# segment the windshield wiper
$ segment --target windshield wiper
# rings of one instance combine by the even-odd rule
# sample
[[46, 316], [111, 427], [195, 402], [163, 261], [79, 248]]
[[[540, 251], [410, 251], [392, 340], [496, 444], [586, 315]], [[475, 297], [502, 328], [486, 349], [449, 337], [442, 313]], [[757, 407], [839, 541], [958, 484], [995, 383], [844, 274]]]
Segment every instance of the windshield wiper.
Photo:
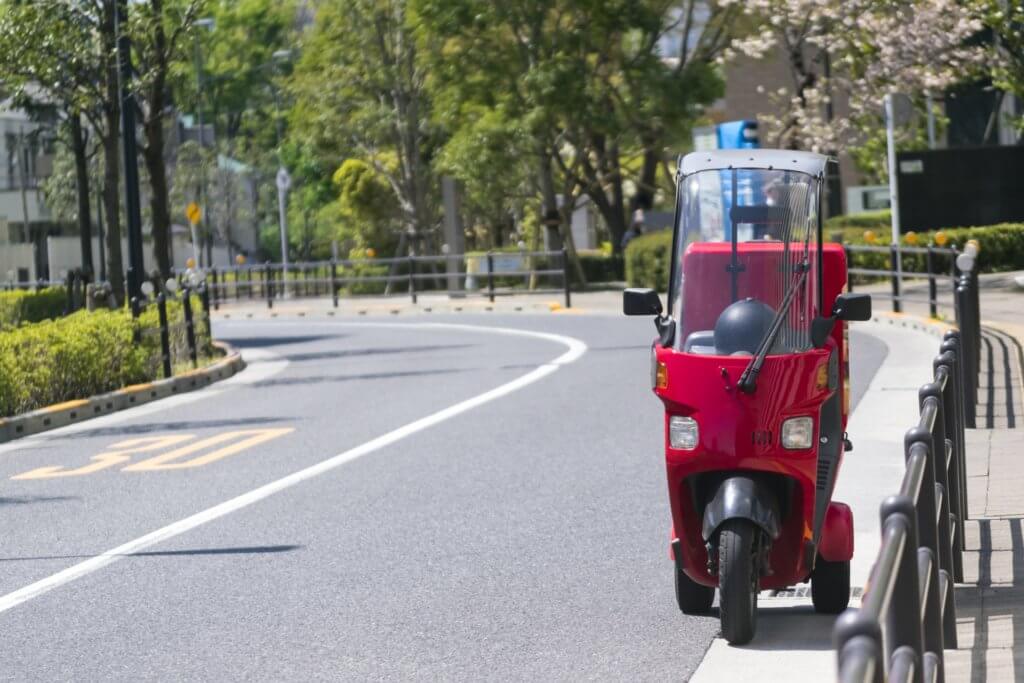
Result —
[[773, 319], [768, 331], [758, 347], [757, 351], [743, 372], [737, 384], [738, 388], [746, 393], [752, 393], [756, 388], [757, 378], [768, 352], [773, 345], [787, 315], [796, 292], [806, 279], [809, 268], [809, 262], [805, 261], [799, 265], [801, 272], [797, 279], [792, 282], [785, 293], [780, 308]]

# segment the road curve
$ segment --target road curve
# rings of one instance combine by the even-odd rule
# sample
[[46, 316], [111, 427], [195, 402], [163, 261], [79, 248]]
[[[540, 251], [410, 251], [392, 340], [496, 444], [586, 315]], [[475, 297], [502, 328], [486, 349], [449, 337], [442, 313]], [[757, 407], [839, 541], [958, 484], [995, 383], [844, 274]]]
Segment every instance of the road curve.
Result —
[[[16, 680], [49, 679], [578, 679], [682, 679], [693, 671], [717, 631], [716, 619], [683, 617], [674, 606], [666, 553], [667, 511], [661, 450], [661, 415], [648, 387], [649, 330], [644, 322], [610, 316], [451, 317], [454, 326], [285, 320], [217, 323], [217, 335], [242, 347], [252, 366], [232, 383], [0, 448], [0, 513], [4, 520], [0, 579], [1, 677]], [[885, 352], [884, 344], [854, 331], [854, 398], [859, 397]], [[484, 332], [464, 327], [467, 321], [526, 331]]]

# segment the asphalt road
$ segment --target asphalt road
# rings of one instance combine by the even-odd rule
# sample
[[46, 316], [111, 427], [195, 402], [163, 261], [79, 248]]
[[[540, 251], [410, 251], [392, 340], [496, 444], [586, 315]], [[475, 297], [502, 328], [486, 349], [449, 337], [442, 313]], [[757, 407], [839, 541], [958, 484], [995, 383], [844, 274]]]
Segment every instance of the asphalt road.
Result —
[[[557, 340], [434, 326], [276, 320], [217, 323], [215, 333], [254, 354], [248, 370], [223, 385], [1, 447], [0, 539], [0, 677], [4, 680], [238, 680], [242, 679], [685, 680], [719, 630], [716, 617], [685, 617], [675, 608], [667, 550], [668, 514], [663, 469], [661, 412], [648, 387], [650, 322], [603, 316], [463, 316], [446, 322], [527, 329], [573, 337], [589, 349], [572, 363], [573, 350]], [[857, 400], [887, 351], [883, 343], [853, 331], [853, 397]], [[158, 537], [131, 542], [162, 528]]]

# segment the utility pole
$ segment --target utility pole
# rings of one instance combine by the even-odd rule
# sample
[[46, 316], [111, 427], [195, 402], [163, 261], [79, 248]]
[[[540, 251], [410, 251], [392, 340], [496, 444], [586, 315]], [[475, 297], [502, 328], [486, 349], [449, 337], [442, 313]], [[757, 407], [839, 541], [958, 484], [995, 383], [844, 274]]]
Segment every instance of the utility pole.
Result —
[[128, 0], [117, 0], [116, 24], [117, 30], [117, 58], [119, 69], [121, 92], [121, 135], [124, 154], [124, 173], [125, 207], [128, 213], [128, 300], [139, 297], [145, 274], [142, 252], [142, 211], [139, 205], [139, 158], [135, 140], [135, 95], [131, 90], [132, 77], [131, 40], [128, 36]]
[[36, 236], [32, 233], [27, 198], [28, 174], [27, 163], [29, 154], [25, 142], [25, 136], [23, 127], [19, 127], [16, 156], [19, 170], [19, 181], [25, 238], [33, 244], [33, 260], [36, 279], [43, 278], [41, 252], [41, 247]]
[[[197, 32], [194, 39], [194, 52], [197, 87], [197, 98], [196, 115], [198, 126], [198, 140], [200, 148], [200, 189], [198, 199], [202, 207], [206, 247], [206, 267], [212, 267], [212, 251], [213, 233], [209, 215], [207, 180], [207, 175], [203, 155], [205, 147], [205, 139], [202, 102], [203, 94], [203, 87], [202, 70], [203, 64], [200, 40]], [[205, 18], [194, 21], [197, 28], [212, 29], [215, 21], [211, 18]], [[193, 241], [196, 239], [193, 230]], [[200, 265], [198, 258], [196, 266]]]

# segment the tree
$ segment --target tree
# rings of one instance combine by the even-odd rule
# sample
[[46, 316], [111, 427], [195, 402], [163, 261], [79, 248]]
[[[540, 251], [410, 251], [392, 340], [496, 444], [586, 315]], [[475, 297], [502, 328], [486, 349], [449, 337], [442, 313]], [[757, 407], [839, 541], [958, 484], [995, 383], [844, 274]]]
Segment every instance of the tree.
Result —
[[[493, 111], [529, 136], [532, 159], [532, 178], [542, 202], [542, 222], [559, 225], [570, 251], [573, 247], [567, 221], [574, 195], [584, 193], [595, 203], [608, 227], [617, 253], [633, 208], [650, 208], [654, 202], [658, 174], [666, 158], [666, 146], [680, 140], [703, 106], [721, 91], [713, 60], [726, 44], [728, 22], [739, 10], [697, 0], [596, 2], [587, 0], [512, 1], [493, 4], [484, 0], [418, 0], [416, 7], [425, 24], [420, 39], [436, 46], [431, 55], [442, 110], [456, 128], [477, 125], [479, 109]], [[663, 54], [667, 37], [680, 35], [676, 54]], [[560, 212], [557, 194], [564, 196]]]
[[431, 101], [426, 90], [426, 74], [417, 54], [409, 9], [405, 0], [330, 0], [319, 4], [311, 34], [303, 44], [302, 55], [289, 89], [297, 99], [289, 120], [296, 135], [335, 163], [351, 156], [363, 159], [392, 187], [405, 227], [402, 244], [407, 237], [417, 247], [434, 234], [438, 225], [431, 157], [438, 137], [430, 122]]
[[[982, 56], [980, 49], [967, 42], [981, 27], [975, 3], [946, 0], [914, 0], [898, 3], [878, 0], [753, 0], [744, 4], [744, 12], [761, 27], [759, 31], [735, 43], [734, 52], [757, 58], [779, 49], [785, 54], [793, 85], [770, 94], [779, 112], [764, 117], [766, 139], [779, 146], [830, 152], [842, 151], [882, 132], [882, 98], [887, 92], [908, 94], [923, 114], [924, 94], [939, 94], [959, 80], [973, 77]], [[840, 114], [835, 105], [841, 101], [847, 110]]]
[[162, 279], [171, 275], [170, 244], [171, 217], [165, 150], [165, 123], [172, 103], [170, 78], [172, 65], [187, 49], [187, 42], [200, 6], [199, 0], [149, 0], [132, 4], [129, 18], [135, 66], [139, 73], [135, 85], [141, 96], [143, 138], [142, 153], [149, 181], [150, 215], [154, 257]]
[[83, 266], [91, 270], [91, 231], [85, 133], [82, 124], [83, 116], [106, 143], [113, 139], [113, 147], [105, 145], [108, 160], [113, 157], [114, 164], [104, 186], [104, 196], [108, 209], [108, 253], [112, 285], [118, 297], [123, 296], [123, 278], [121, 271], [119, 216], [117, 210], [117, 120], [119, 112], [116, 90], [116, 61], [107, 43], [102, 40], [101, 32], [109, 18], [111, 33], [113, 29], [112, 2], [109, 16], [102, 0], [79, 4], [69, 3], [58, 0], [41, 0], [32, 3], [6, 2], [0, 5], [0, 63], [5, 74], [5, 85], [12, 90], [13, 99], [20, 106], [28, 108], [41, 105], [53, 107], [63, 112], [66, 138], [74, 154], [77, 191], [77, 216], [82, 243]]
[[[993, 85], [1000, 90], [1000, 103], [1005, 94], [1010, 94], [1024, 101], [1024, 6], [1019, 2], [1000, 0], [980, 0], [979, 7], [984, 24], [992, 33], [990, 56], [986, 62]], [[1024, 133], [1024, 113], [1009, 122], [1016, 127], [1019, 133]]]

